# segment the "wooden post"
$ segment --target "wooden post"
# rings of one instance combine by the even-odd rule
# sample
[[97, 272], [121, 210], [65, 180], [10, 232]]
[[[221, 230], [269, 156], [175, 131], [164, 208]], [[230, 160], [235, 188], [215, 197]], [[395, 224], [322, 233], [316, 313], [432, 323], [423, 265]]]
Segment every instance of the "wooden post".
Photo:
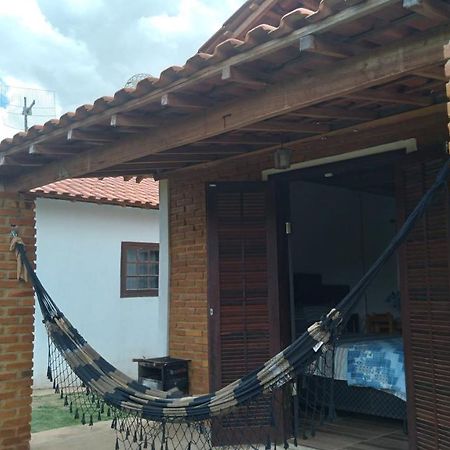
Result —
[[[447, 109], [448, 113], [449, 121], [450, 122], [450, 41], [448, 44], [444, 46], [444, 57], [446, 61], [445, 68], [445, 75], [448, 81], [446, 85], [447, 98], [449, 99], [449, 103], [447, 105]], [[449, 133], [450, 131], [450, 123], [449, 124]]]
[[18, 194], [8, 194], [2, 193], [0, 197], [0, 449], [5, 450], [26, 450], [30, 449], [31, 416], [32, 372], [34, 317], [34, 294], [31, 284], [16, 280], [17, 270], [16, 257], [14, 253], [10, 251], [10, 231], [12, 225], [17, 225], [20, 231], [20, 235], [26, 245], [32, 260], [35, 249], [35, 231], [34, 202]]

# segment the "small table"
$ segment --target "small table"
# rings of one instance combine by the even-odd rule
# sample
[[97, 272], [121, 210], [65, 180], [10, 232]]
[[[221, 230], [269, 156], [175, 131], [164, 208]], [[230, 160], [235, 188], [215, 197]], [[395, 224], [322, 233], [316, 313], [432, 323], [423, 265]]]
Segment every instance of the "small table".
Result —
[[188, 364], [189, 360], [174, 358], [168, 356], [157, 358], [137, 358], [132, 361], [138, 363], [138, 379], [140, 383], [151, 389], [166, 391], [176, 388], [187, 396], [189, 390], [188, 373]]

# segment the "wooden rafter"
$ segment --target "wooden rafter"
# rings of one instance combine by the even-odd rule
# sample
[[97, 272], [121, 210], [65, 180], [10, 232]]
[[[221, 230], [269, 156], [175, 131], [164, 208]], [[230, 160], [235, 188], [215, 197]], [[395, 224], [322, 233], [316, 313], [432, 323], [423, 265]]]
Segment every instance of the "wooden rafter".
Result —
[[[68, 159], [64, 163], [65, 178], [102, 170], [108, 167], [151, 154], [194, 143], [203, 140], [259, 122], [331, 100], [348, 96], [353, 93], [390, 82], [418, 69], [443, 62], [443, 45], [450, 39], [450, 26], [447, 25], [434, 30], [421, 33], [415, 37], [403, 40], [335, 64], [333, 70], [321, 69], [311, 74], [272, 86], [265, 90], [227, 104], [222, 104], [208, 109], [208, 113], [174, 120], [166, 126], [141, 135], [132, 136], [128, 139], [111, 144], [104, 148], [93, 149]], [[58, 178], [61, 168], [59, 162], [21, 176], [10, 182], [5, 188], [14, 191], [21, 190], [41, 185]]]
[[243, 71], [235, 67], [230, 66], [226, 66], [223, 70], [221, 76], [222, 81], [231, 82], [238, 84], [240, 84], [252, 89], [261, 89], [265, 88], [268, 84], [267, 82], [257, 80], [253, 78]]
[[195, 163], [207, 161], [216, 159], [226, 154], [222, 153], [221, 155], [215, 154], [210, 154], [206, 153], [200, 154], [185, 153], [180, 155], [166, 154], [161, 154], [153, 155], [137, 160], [127, 162], [126, 165], [147, 165], [150, 163], [163, 163], [167, 162], [176, 163]]
[[141, 115], [119, 114], [113, 114], [110, 119], [110, 126], [117, 128], [152, 128], [157, 126], [160, 124], [149, 118], [145, 117]]
[[313, 134], [317, 134], [329, 131], [330, 129], [329, 125], [324, 124], [320, 123], [315, 123], [311, 124], [286, 122], [272, 123], [260, 122], [260, 123], [249, 125], [245, 127], [246, 131], [264, 132], [281, 133], [290, 133]]
[[346, 58], [353, 55], [353, 52], [344, 45], [340, 43], [336, 43], [314, 35], [311, 35], [300, 38], [299, 46], [300, 52], [308, 52], [340, 59]]
[[444, 69], [441, 67], [435, 67], [431, 68], [423, 69], [416, 71], [412, 74], [414, 75], [428, 79], [436, 80], [441, 81], [446, 81], [447, 79], [445, 75]]
[[161, 97], [161, 105], [168, 108], [175, 108], [195, 110], [201, 109], [205, 109], [210, 104], [207, 100], [183, 94], [173, 94], [169, 93], [165, 94]]
[[38, 161], [27, 158], [21, 158], [9, 156], [0, 156], [0, 167], [39, 167], [43, 165], [45, 163], [42, 161]]
[[355, 92], [347, 95], [348, 98], [360, 100], [365, 100], [377, 103], [379, 102], [384, 103], [404, 104], [409, 105], [420, 106], [422, 107], [431, 105], [433, 101], [430, 97], [399, 94], [399, 93], [392, 92], [385, 90], [368, 90]]
[[439, 22], [447, 22], [450, 18], [450, 5], [447, 1], [441, 0], [403, 0], [403, 6], [408, 9], [413, 10], [414, 12], [427, 18]]
[[46, 144], [47, 145], [41, 144], [32, 144], [29, 148], [28, 154], [32, 155], [36, 155], [52, 157], [65, 157], [75, 155], [73, 154], [79, 152], [82, 150], [80, 147], [72, 146], [52, 145]]
[[227, 136], [214, 138], [210, 138], [206, 140], [196, 142], [196, 145], [263, 145], [269, 143], [273, 143], [275, 144], [280, 142], [280, 138], [276, 139], [269, 137], [264, 137], [256, 135], [238, 136], [232, 136]]
[[337, 119], [362, 120], [364, 121], [377, 119], [379, 115], [375, 112], [358, 108], [352, 109], [326, 106], [324, 107], [308, 107], [289, 114], [293, 116], [302, 117], [322, 119]]
[[115, 136], [112, 134], [107, 132], [93, 131], [86, 131], [78, 129], [70, 129], [67, 134], [67, 141], [84, 141], [92, 143], [98, 142], [103, 143], [111, 142], [115, 140]]

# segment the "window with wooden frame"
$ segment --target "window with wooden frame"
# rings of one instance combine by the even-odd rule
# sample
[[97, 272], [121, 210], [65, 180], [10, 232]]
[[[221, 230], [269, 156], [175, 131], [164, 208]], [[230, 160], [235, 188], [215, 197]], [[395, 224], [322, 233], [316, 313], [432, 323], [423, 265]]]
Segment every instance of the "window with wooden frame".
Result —
[[159, 278], [159, 244], [151, 243], [122, 242], [121, 253], [121, 297], [131, 297], [158, 296]]

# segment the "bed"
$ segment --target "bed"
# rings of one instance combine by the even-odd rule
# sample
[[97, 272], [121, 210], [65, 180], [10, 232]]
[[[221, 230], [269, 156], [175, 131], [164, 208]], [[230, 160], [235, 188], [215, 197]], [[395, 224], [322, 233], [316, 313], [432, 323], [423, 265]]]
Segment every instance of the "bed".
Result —
[[334, 355], [334, 403], [336, 410], [359, 413], [404, 420], [406, 416], [406, 394], [403, 343], [401, 337], [371, 336], [356, 336], [351, 338], [345, 337], [341, 339], [336, 348]]

